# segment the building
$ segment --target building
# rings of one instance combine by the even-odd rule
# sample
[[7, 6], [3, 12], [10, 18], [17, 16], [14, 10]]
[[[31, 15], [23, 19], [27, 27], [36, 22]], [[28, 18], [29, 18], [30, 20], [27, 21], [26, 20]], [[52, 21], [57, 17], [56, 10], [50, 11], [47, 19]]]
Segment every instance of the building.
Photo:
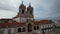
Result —
[[[49, 34], [48, 32], [51, 32], [52, 30], [53, 25], [51, 20], [40, 20], [40, 21], [34, 21], [34, 28], [35, 30], [34, 31], [35, 33], [39, 34], [39, 33], [46, 34], [48, 33]], [[36, 28], [37, 27], [37, 29]], [[39, 31], [40, 31], [40, 32]], [[50, 33], [51, 34], [51, 33]]]
[[[0, 24], [0, 33], [3, 34], [43, 34], [47, 29], [47, 27], [49, 31], [52, 31], [51, 27], [53, 27], [52, 22], [51, 20], [45, 20], [35, 21], [34, 19], [33, 12], [33, 8], [30, 3], [28, 7], [26, 7], [23, 3], [22, 1], [22, 3], [19, 7], [19, 11], [17, 15], [11, 19], [11, 22], [3, 23]], [[7, 18], [7, 20], [8, 20], [8, 19]], [[9, 21], [10, 21], [10, 20], [9, 19]]]

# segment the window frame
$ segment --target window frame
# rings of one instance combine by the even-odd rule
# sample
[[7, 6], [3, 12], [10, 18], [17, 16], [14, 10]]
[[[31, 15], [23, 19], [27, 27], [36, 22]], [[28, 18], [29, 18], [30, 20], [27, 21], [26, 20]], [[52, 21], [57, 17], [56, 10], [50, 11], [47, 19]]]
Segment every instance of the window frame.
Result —
[[17, 29], [21, 29], [17, 31], [20, 31], [18, 33], [22, 32], [26, 32], [26, 28], [25, 27], [21, 27]]
[[24, 10], [22, 10], [22, 14], [24, 14]]
[[21, 32], [21, 28], [18, 28], [18, 33]]
[[35, 25], [34, 28], [34, 30], [39, 30], [39, 25]]

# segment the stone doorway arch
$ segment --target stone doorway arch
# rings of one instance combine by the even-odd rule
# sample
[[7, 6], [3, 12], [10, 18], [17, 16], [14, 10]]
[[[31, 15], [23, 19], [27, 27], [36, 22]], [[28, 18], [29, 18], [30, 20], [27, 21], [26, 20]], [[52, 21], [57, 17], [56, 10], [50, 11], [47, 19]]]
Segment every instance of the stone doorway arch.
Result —
[[29, 23], [27, 29], [28, 27], [28, 32], [32, 32], [32, 25], [33, 24]]

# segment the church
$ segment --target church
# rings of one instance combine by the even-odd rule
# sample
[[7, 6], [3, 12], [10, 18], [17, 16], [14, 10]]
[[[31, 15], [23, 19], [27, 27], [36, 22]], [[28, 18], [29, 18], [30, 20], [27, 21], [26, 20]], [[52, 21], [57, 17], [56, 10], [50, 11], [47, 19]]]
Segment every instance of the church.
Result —
[[22, 3], [19, 7], [19, 11], [17, 15], [14, 17], [13, 16], [13, 20], [14, 20], [18, 22], [25, 22], [30, 21], [30, 22], [34, 20], [33, 12], [33, 8], [29, 3], [29, 6], [28, 7], [24, 6], [23, 1]]
[[[50, 20], [45, 20], [35, 21], [34, 18], [33, 12], [34, 10], [32, 6], [31, 5], [30, 3], [28, 7], [26, 7], [23, 3], [23, 1], [19, 7], [19, 11], [16, 16], [11, 19], [0, 19], [1, 21], [5, 20], [4, 21], [3, 23], [0, 23], [0, 33], [3, 34], [43, 34], [42, 31], [43, 33], [42, 29], [44, 28], [53, 27], [52, 21]], [[52, 31], [52, 29], [48, 29], [50, 30], [45, 30], [44, 32]], [[7, 21], [8, 21], [8, 22], [7, 23]]]

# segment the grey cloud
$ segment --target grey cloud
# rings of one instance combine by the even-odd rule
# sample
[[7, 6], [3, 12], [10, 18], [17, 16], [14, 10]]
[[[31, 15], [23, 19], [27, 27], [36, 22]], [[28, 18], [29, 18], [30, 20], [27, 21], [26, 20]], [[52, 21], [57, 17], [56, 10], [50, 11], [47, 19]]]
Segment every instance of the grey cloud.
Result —
[[[17, 11], [19, 9], [13, 5], [15, 5], [13, 0], [0, 0], [0, 11], [1, 9], [4, 10], [13, 11]], [[12, 3], [12, 1], [13, 1], [13, 2]], [[16, 0], [16, 2], [17, 2], [17, 1]], [[17, 4], [16, 3], [16, 5], [17, 5]]]
[[5, 10], [12, 11], [16, 11], [18, 10], [14, 7], [9, 6], [5, 6], [1, 5], [0, 8], [0, 10]]
[[[44, 6], [41, 7], [45, 7], [44, 10], [41, 11], [40, 9], [40, 11], [44, 13], [46, 13], [45, 16], [52, 17], [54, 16], [55, 18], [56, 16], [59, 17], [60, 15], [59, 16], [60, 12], [60, 0], [43, 0], [45, 1], [42, 0], [42, 4], [43, 2]], [[51, 6], [49, 6], [50, 3]], [[46, 6], [44, 5], [46, 4]], [[39, 7], [41, 6], [37, 6]], [[47, 9], [47, 7], [48, 7], [48, 8]], [[38, 9], [39, 9], [40, 8], [38, 8]]]
[[[60, 0], [23, 0], [24, 4], [24, 5], [28, 6], [30, 2], [34, 8], [34, 18], [48, 18], [46, 17], [50, 18], [55, 17], [60, 17]], [[0, 11], [1, 9], [5, 10], [14, 11], [18, 11], [18, 7], [21, 3], [22, 0], [16, 0], [18, 1], [14, 0], [5, 0], [7, 1], [3, 0], [5, 1], [1, 0], [0, 1]], [[12, 1], [12, 3], [10, 2], [9, 4], [9, 1]], [[18, 3], [17, 4], [17, 2], [18, 2]], [[17, 6], [16, 7], [16, 5], [17, 5]]]

